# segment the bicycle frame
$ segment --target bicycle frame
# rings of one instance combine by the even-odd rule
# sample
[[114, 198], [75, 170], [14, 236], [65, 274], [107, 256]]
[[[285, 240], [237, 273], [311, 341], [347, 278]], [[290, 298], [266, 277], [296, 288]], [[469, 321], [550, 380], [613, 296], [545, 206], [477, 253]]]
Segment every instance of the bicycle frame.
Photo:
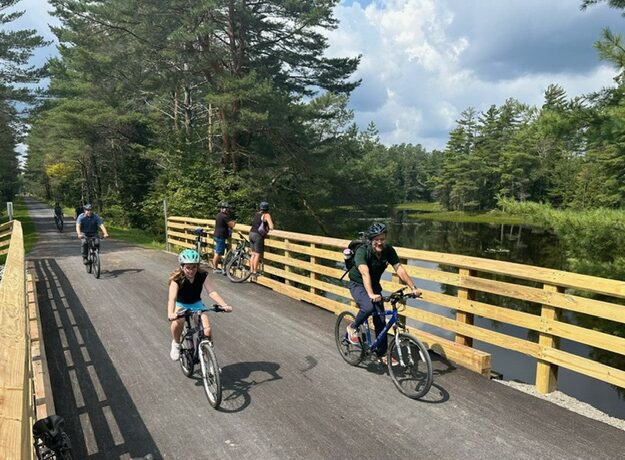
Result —
[[382, 340], [386, 340], [388, 332], [395, 324], [399, 323], [398, 313], [396, 309], [391, 310], [386, 310], [383, 312], [374, 312], [373, 315], [382, 316], [392, 316], [387, 322], [384, 328], [373, 343], [371, 343], [371, 332], [367, 322], [366, 325], [366, 335], [367, 343], [369, 347], [369, 352], [374, 352], [379, 346]]
[[184, 315], [185, 321], [188, 328], [186, 334], [181, 339], [182, 343], [189, 338], [193, 345], [193, 364], [199, 364], [199, 343], [205, 338], [203, 332], [203, 326], [201, 318], [201, 313], [209, 310], [205, 310], [197, 312], [186, 310]]

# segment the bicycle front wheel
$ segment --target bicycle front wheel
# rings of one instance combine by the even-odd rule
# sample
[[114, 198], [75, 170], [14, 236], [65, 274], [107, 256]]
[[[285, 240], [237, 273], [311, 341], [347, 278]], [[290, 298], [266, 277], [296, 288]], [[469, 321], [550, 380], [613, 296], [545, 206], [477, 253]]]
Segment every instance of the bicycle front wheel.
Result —
[[362, 343], [354, 344], [349, 341], [346, 330], [347, 326], [351, 325], [355, 320], [354, 314], [348, 311], [340, 313], [335, 324], [335, 339], [338, 350], [342, 358], [350, 365], [355, 366], [360, 363], [364, 356], [364, 351]]
[[238, 283], [246, 281], [251, 275], [250, 268], [250, 255], [246, 253], [241, 254], [241, 255], [233, 257], [228, 263], [226, 267], [226, 274], [229, 279], [233, 282]]
[[93, 273], [96, 279], [99, 279], [101, 270], [100, 259], [98, 250], [95, 250], [92, 255], [92, 259]]
[[[393, 382], [399, 391], [410, 398], [414, 399], [418, 399], [424, 396], [429, 390], [433, 381], [433, 372], [431, 360], [427, 349], [418, 339], [410, 335], [404, 333], [400, 333], [397, 339], [393, 337], [387, 353], [388, 370]], [[399, 363], [393, 367], [393, 361]]]
[[201, 369], [202, 371], [204, 389], [208, 400], [212, 407], [216, 409], [219, 407], [222, 397], [222, 391], [220, 377], [220, 371], [215, 353], [213, 347], [208, 340], [203, 340], [199, 345]]
[[92, 273], [92, 259], [90, 254], [88, 252], [87, 259], [87, 263], [85, 266], [87, 273]]

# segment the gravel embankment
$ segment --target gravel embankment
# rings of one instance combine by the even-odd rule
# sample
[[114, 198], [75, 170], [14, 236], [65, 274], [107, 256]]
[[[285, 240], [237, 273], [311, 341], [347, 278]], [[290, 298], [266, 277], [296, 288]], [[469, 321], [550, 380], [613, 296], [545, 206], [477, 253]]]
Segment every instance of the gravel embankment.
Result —
[[497, 382], [514, 388], [518, 390], [534, 396], [551, 402], [579, 414], [605, 423], [625, 431], [625, 420], [610, 416], [590, 405], [580, 401], [559, 391], [555, 391], [549, 394], [545, 395], [538, 393], [533, 385], [513, 381], [495, 380]]

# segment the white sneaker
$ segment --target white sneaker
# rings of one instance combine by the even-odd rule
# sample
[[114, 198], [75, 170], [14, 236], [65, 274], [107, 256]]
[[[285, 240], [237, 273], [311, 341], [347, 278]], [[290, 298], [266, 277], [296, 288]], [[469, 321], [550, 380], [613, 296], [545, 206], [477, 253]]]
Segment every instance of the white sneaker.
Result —
[[170, 358], [175, 361], [180, 359], [180, 344], [172, 340], [171, 348], [170, 353]]

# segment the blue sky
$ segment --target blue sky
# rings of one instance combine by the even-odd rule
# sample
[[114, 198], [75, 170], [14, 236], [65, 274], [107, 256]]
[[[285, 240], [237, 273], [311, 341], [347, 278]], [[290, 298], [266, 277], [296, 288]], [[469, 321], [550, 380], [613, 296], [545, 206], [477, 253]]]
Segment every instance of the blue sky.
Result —
[[[509, 96], [533, 105], [541, 105], [544, 91], [549, 84], [557, 83], [565, 89], [570, 97], [588, 93], [613, 84], [614, 68], [599, 61], [593, 46], [605, 26], [621, 34], [625, 21], [618, 10], [609, 9], [604, 3], [581, 12], [579, 0], [342, 0], [334, 10], [340, 22], [339, 28], [329, 34], [329, 56], [362, 56], [361, 65], [355, 76], [363, 81], [351, 96], [350, 105], [362, 130], [372, 121], [378, 126], [381, 141], [386, 145], [405, 143], [421, 144], [428, 149], [443, 148], [459, 114], [469, 106], [483, 111], [493, 104], [501, 105]], [[15, 26], [35, 29], [47, 39], [54, 38], [47, 25], [57, 21], [46, 13], [49, 8], [45, 0], [22, 0], [16, 7], [27, 12]], [[53, 45], [37, 52], [33, 62], [41, 63], [56, 52]]]

